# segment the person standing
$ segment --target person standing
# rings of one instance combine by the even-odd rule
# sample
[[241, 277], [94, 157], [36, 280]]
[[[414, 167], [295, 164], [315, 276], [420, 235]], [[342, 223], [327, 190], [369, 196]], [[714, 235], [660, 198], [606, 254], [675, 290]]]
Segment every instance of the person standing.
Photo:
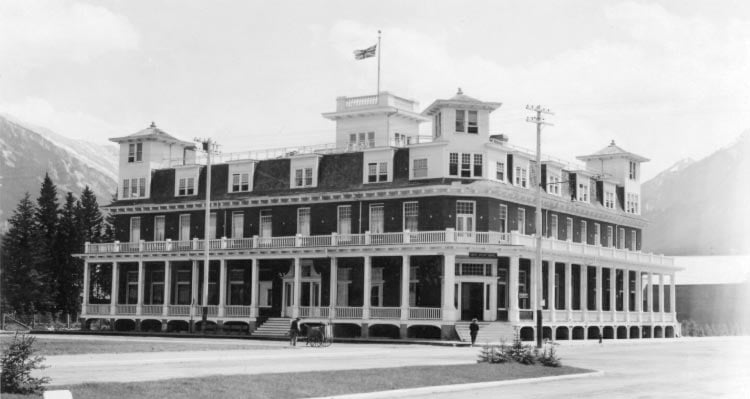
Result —
[[290, 345], [292, 346], [296, 346], [297, 340], [297, 338], [299, 334], [300, 329], [299, 328], [299, 321], [301, 320], [298, 316], [298, 318], [292, 320], [290, 327], [289, 333], [290, 337]]
[[473, 319], [469, 327], [471, 340], [471, 345], [474, 346], [479, 329], [479, 326], [476, 318], [473, 318]]

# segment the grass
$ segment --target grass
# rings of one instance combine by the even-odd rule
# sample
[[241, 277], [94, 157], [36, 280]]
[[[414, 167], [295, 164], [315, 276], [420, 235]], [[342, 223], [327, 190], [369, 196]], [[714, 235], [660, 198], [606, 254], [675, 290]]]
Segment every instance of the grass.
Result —
[[[283, 349], [284, 347], [256, 344], [237, 343], [239, 344], [209, 343], [184, 342], [174, 341], [168, 342], [127, 340], [127, 341], [88, 339], [47, 339], [43, 336], [36, 336], [34, 347], [38, 350], [38, 354], [45, 356], [80, 354], [148, 352], [183, 351], [216, 350], [226, 350], [241, 349], [245, 350], [260, 349]], [[0, 337], [0, 347], [5, 348], [13, 338], [13, 334]]]
[[[52, 388], [71, 390], [74, 398], [78, 399], [111, 397], [124, 398], [205, 398], [210, 397], [233, 398], [294, 398], [338, 395], [430, 386], [519, 379], [581, 373], [589, 370], [564, 366], [559, 368], [513, 364], [489, 364], [488, 363], [444, 366], [425, 366], [373, 369], [249, 375], [216, 376], [131, 383], [94, 383]], [[35, 396], [3, 395], [4, 399], [27, 399]]]

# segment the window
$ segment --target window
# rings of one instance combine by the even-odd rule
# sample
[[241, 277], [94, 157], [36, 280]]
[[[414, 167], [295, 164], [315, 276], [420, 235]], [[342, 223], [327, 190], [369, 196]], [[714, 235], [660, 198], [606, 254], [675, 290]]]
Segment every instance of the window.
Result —
[[260, 210], [260, 237], [272, 237], [272, 210]]
[[637, 180], [637, 163], [633, 161], [629, 161], [629, 179], [632, 180]]
[[176, 299], [176, 304], [181, 305], [185, 305], [190, 304], [191, 300], [191, 270], [178, 270], [176, 273], [176, 291], [175, 295]]
[[149, 304], [158, 305], [164, 304], [164, 270], [154, 270], [150, 272], [150, 278], [151, 284], [150, 288], [149, 297], [150, 301], [148, 301]]
[[449, 175], [453, 176], [457, 176], [458, 174], [458, 153], [450, 153], [449, 156]]
[[351, 207], [349, 204], [344, 206], [338, 206], [338, 234], [343, 235], [351, 235]]
[[352, 147], [356, 146], [357, 140], [357, 135], [355, 134], [350, 134], [349, 137], [349, 143], [351, 147]]
[[475, 178], [476, 177], [480, 177], [483, 175], [482, 164], [483, 166], [483, 161], [482, 154], [474, 154], [474, 166], [473, 164], [474, 170], [473, 170]]
[[506, 205], [501, 204], [499, 207], [499, 224], [500, 232], [504, 233], [508, 231], [507, 228], [508, 219], [507, 221], [508, 210]]
[[638, 194], [632, 193], [628, 193], [626, 196], [626, 209], [625, 207], [626, 212], [630, 213], [637, 214], [639, 213], [638, 208], [639, 198]]
[[244, 192], [249, 191], [249, 173], [233, 173], [232, 176], [232, 188], [231, 192]]
[[548, 174], [547, 176], [548, 180], [547, 185], [547, 192], [554, 195], [560, 195], [560, 187], [561, 179], [559, 175]]
[[573, 219], [571, 218], [566, 218], [566, 238], [567, 242], [572, 240], [574, 231], [573, 230]]
[[143, 143], [129, 143], [128, 158], [128, 163], [141, 162], [142, 160], [142, 153]]
[[130, 194], [130, 188], [129, 190], [130, 184], [130, 180], [128, 179], [124, 179], [123, 181], [123, 185], [122, 198], [129, 198]]
[[384, 208], [383, 204], [374, 204], [370, 206], [370, 215], [369, 219], [370, 227], [369, 225], [370, 232], [375, 234], [379, 234], [384, 232]]
[[388, 162], [381, 162], [379, 163], [368, 163], [368, 183], [379, 182], [384, 182], [388, 180]]
[[310, 236], [310, 207], [305, 207], [303, 208], [298, 208], [297, 213], [297, 234], [304, 236]]
[[525, 209], [521, 208], [518, 209], [517, 225], [517, 229], [520, 234], [526, 234], [526, 228], [525, 230], [526, 220], [526, 216]]
[[209, 223], [209, 239], [213, 239], [218, 238], [217, 235], [216, 222], [217, 224], [217, 216], [215, 212], [211, 212], [210, 214]]
[[600, 246], [601, 244], [601, 227], [599, 223], [596, 223], [594, 224], [595, 230], [594, 245], [596, 246]]
[[461, 133], [465, 132], [465, 111], [463, 110], [456, 110], [455, 127], [455, 131], [457, 132], [461, 132]]
[[126, 304], [137, 304], [138, 298], [138, 283], [139, 285], [138, 276], [138, 271], [128, 271], [126, 275], [127, 280], [127, 284], [126, 289], [127, 290], [126, 297]]
[[413, 232], [418, 231], [418, 223], [419, 209], [418, 202], [413, 201], [411, 202], [404, 202], [403, 207], [404, 220], [403, 223], [404, 229]]
[[456, 110], [456, 116], [455, 131], [459, 133], [465, 133], [478, 134], [478, 115], [477, 111]]
[[581, 229], [580, 238], [580, 242], [586, 244], [588, 243], [587, 236], [587, 221], [583, 220], [581, 221], [580, 222], [580, 231]]
[[467, 133], [476, 134], [478, 133], [478, 118], [477, 111], [468, 111], [468, 120]]
[[496, 180], [503, 181], [505, 181], [505, 164], [502, 162], [496, 162]]
[[295, 170], [295, 187], [309, 187], [313, 185], [313, 168], [300, 168]]
[[232, 238], [235, 239], [243, 238], [244, 234], [244, 212], [232, 212]]
[[239, 268], [234, 268], [229, 270], [228, 276], [229, 284], [229, 290], [228, 305], [245, 305], [244, 269]]
[[577, 200], [583, 202], [588, 202], [589, 200], [589, 184], [587, 178], [586, 181], [582, 181], [578, 183], [577, 196]]
[[551, 215], [550, 222], [549, 232], [548, 236], [554, 239], [558, 239], [558, 216], [556, 215]]
[[615, 193], [610, 191], [606, 191], [605, 194], [605, 202], [604, 204], [606, 208], [614, 209], [615, 207]]
[[185, 241], [190, 240], [190, 214], [181, 214], [179, 220], [179, 241]]
[[630, 248], [632, 251], [636, 251], [637, 249], [637, 232], [634, 230], [632, 230], [631, 233]]
[[131, 217], [130, 220], [130, 242], [136, 242], [140, 241], [140, 236], [141, 218], [139, 217]]
[[375, 147], [375, 133], [373, 132], [368, 132], [367, 135], [367, 139], [368, 147], [370, 148]]
[[165, 215], [159, 215], [154, 217], [154, 241], [165, 241]]
[[514, 177], [515, 181], [515, 185], [523, 187], [527, 187], [527, 169], [519, 166], [515, 167], [515, 175]]
[[440, 111], [439, 114], [438, 112], [434, 117], [434, 124], [433, 122], [434, 128], [434, 136], [436, 137], [440, 137], [442, 132], [441, 115]]
[[612, 247], [614, 244], [614, 240], [613, 227], [611, 226], [607, 226], [607, 247]]
[[466, 153], [462, 153], [461, 160], [461, 177], [471, 177], [471, 154]]
[[418, 178], [427, 177], [428, 173], [428, 167], [426, 157], [421, 159], [413, 159], [413, 177]]
[[179, 178], [178, 196], [195, 195], [195, 185], [194, 187], [195, 178], [192, 177], [188, 178]]
[[623, 249], [625, 248], [625, 232], [624, 228], [618, 228], [618, 248]]
[[468, 233], [475, 232], [475, 205], [474, 201], [460, 201], [456, 201], [456, 230], [460, 239], [464, 237], [468, 238], [473, 235], [464, 233]]
[[146, 183], [145, 178], [134, 178], [130, 179], [123, 179], [123, 194], [122, 198], [140, 198], [145, 197], [145, 187]]

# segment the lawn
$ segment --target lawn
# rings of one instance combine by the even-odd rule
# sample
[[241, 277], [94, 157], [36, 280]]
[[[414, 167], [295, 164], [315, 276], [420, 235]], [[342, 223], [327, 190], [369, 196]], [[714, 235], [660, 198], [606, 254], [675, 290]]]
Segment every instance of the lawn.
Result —
[[[71, 390], [75, 399], [96, 398], [206, 398], [210, 397], [233, 398], [292, 398], [326, 396], [440, 385], [444, 385], [506, 380], [581, 373], [589, 370], [564, 366], [559, 368], [513, 364], [489, 364], [488, 363], [444, 366], [426, 366], [374, 369], [250, 375], [215, 376], [132, 383], [108, 383], [86, 384], [54, 388]], [[3, 399], [22, 398], [26, 399], [34, 396], [3, 395]]]
[[[284, 349], [284, 347], [267, 345], [260, 343], [248, 343], [240, 342], [236, 344], [226, 343], [214, 343], [209, 341], [204, 343], [190, 342], [181, 342], [177, 340], [168, 341], [154, 340], [150, 341], [146, 340], [103, 340], [94, 338], [90, 339], [72, 339], [56, 338], [52, 339], [41, 336], [36, 336], [34, 347], [38, 350], [38, 354], [45, 356], [80, 354], [113, 353], [151, 352], [180, 351], [223, 350], [242, 349], [246, 350], [257, 349]], [[6, 348], [8, 343], [13, 340], [13, 335], [2, 335], [0, 339], [0, 347]]]

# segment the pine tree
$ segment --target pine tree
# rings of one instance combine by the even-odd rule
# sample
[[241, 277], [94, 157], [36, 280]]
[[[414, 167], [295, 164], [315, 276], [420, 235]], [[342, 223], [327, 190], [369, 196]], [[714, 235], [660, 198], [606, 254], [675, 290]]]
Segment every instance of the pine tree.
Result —
[[45, 174], [37, 204], [35, 216], [35, 243], [33, 251], [35, 269], [39, 274], [38, 278], [47, 289], [44, 296], [40, 296], [37, 302], [37, 310], [46, 311], [55, 310], [54, 301], [56, 297], [56, 287], [55, 280], [59, 272], [56, 262], [57, 258], [55, 252], [57, 248], [56, 244], [59, 213], [59, 206], [57, 196], [57, 190], [49, 175]]
[[84, 232], [79, 228], [80, 224], [76, 216], [81, 213], [80, 204], [76, 200], [72, 193], [68, 192], [60, 217], [57, 230], [57, 237], [55, 242], [56, 266], [55, 272], [56, 294], [56, 308], [64, 313], [73, 315], [77, 313], [80, 307], [80, 295], [82, 284], [82, 260], [74, 257], [73, 253], [80, 253], [82, 249], [82, 241], [81, 237]]
[[[116, 238], [115, 225], [115, 219], [114, 215], [110, 212], [106, 212], [103, 223], [104, 227], [104, 232], [101, 238], [101, 242], [108, 242], [106, 243], [114, 242]], [[112, 198], [113, 203], [117, 201], [117, 193], [115, 193]]]
[[82, 192], [78, 206], [76, 218], [78, 223], [78, 227], [81, 233], [81, 242], [97, 243], [101, 242], [104, 226], [104, 221], [95, 195], [87, 185]]
[[46, 287], [34, 264], [33, 253], [36, 245], [35, 216], [35, 208], [33, 203], [30, 199], [30, 195], [26, 193], [24, 197], [19, 203], [13, 215], [9, 220], [10, 228], [3, 238], [0, 265], [0, 280], [2, 292], [2, 303], [3, 311], [14, 311], [24, 313], [34, 313], [38, 308], [38, 299], [45, 297]]

